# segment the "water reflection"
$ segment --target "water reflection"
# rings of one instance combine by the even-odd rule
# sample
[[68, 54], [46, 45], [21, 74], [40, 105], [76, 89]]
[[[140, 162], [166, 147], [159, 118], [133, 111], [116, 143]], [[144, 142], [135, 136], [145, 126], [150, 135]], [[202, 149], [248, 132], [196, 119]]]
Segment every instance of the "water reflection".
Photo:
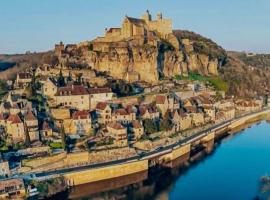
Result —
[[[166, 166], [152, 169], [148, 171], [118, 178], [89, 184], [82, 185], [72, 188], [69, 192], [67, 197], [63, 195], [61, 199], [100, 199], [116, 199], [131, 200], [136, 199], [141, 200], [158, 199], [156, 200], [174, 199], [178, 199], [178, 193], [184, 191], [182, 187], [179, 192], [179, 183], [188, 180], [189, 185], [187, 186], [192, 190], [187, 192], [193, 192], [191, 187], [193, 186], [192, 178], [190, 178], [190, 174], [194, 174], [194, 171], [208, 163], [213, 162], [213, 158], [219, 157], [222, 155], [217, 155], [217, 150], [223, 148], [222, 143], [230, 144], [238, 138], [245, 141], [234, 144], [238, 146], [245, 142], [250, 142], [250, 139], [245, 139], [247, 132], [257, 132], [255, 128], [263, 126], [262, 130], [265, 130], [265, 125], [270, 131], [270, 125], [265, 123], [262, 125], [256, 126], [250, 129], [246, 129], [249, 125], [244, 126], [237, 130], [238, 134], [233, 136], [232, 136], [235, 132], [226, 135], [226, 137], [222, 137], [217, 141], [206, 147], [202, 146], [199, 148], [193, 149], [189, 158], [189, 155], [184, 156], [170, 163]], [[207, 174], [212, 169], [208, 168], [203, 171]], [[230, 180], [224, 180], [224, 185], [230, 183]], [[231, 156], [227, 153], [221, 156]], [[241, 156], [241, 153], [235, 156], [237, 160], [237, 156]], [[228, 148], [234, 148], [233, 144]], [[225, 194], [224, 199], [228, 199]], [[235, 166], [242, 169], [241, 166]], [[219, 167], [220, 162], [216, 165]], [[223, 191], [215, 191], [219, 193]], [[186, 200], [190, 198], [182, 198]], [[254, 184], [259, 184], [259, 181]], [[246, 143], [242, 145], [245, 147]], [[196, 197], [191, 199], [197, 199]], [[219, 148], [220, 144], [222, 147]]]

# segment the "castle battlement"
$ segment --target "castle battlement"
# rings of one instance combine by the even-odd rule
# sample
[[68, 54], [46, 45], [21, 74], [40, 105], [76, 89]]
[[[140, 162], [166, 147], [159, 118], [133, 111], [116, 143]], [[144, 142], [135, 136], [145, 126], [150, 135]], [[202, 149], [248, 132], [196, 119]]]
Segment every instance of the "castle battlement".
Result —
[[149, 32], [156, 32], [160, 37], [165, 38], [167, 35], [172, 33], [172, 20], [170, 19], [163, 19], [162, 14], [163, 13], [158, 13], [156, 19], [152, 21], [152, 17], [148, 10], [147, 10], [145, 14], [140, 18], [135, 18], [127, 16], [125, 16], [124, 20], [123, 20], [121, 28], [110, 28], [105, 30], [105, 36], [102, 40], [104, 41], [102, 42], [114, 42], [129, 38], [135, 36], [147, 36]]

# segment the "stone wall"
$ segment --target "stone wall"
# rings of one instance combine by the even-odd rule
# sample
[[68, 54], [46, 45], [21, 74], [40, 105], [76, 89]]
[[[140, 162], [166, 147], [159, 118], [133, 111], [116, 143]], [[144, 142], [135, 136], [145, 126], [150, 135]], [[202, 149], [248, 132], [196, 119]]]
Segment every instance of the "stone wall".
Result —
[[72, 172], [64, 174], [64, 176], [70, 183], [74, 185], [78, 185], [93, 182], [109, 179], [119, 177], [136, 173], [141, 172], [148, 170], [148, 160], [144, 160], [140, 161], [136, 161], [123, 164], [113, 165], [111, 166], [92, 169], [75, 172]]

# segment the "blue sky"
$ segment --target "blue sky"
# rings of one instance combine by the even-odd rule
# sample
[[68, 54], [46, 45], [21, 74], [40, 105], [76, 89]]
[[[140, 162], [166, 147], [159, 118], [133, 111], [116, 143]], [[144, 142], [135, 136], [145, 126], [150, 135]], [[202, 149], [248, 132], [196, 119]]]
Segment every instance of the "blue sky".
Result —
[[81, 41], [94, 39], [97, 36], [103, 34], [106, 27], [115, 27], [120, 26], [123, 18], [126, 14], [130, 16], [140, 17], [147, 8], [154, 16], [158, 12], [162, 12], [164, 17], [173, 19], [173, 29], [185, 29], [194, 31], [212, 39], [225, 48], [229, 50], [243, 50], [259, 52], [270, 52], [270, 0], [135, 0], [28, 0], [0, 0], [0, 53], [22, 53], [28, 50], [33, 51], [42, 51], [52, 49], [55, 43], [61, 40], [65, 43], [76, 43]]

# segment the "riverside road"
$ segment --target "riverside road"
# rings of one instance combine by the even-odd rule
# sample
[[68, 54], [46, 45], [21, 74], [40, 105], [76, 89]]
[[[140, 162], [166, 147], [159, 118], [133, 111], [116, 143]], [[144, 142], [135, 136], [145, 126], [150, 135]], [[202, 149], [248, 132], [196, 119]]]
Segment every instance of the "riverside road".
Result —
[[197, 140], [209, 134], [216, 129], [219, 129], [230, 125], [233, 121], [255, 114], [265, 111], [270, 110], [270, 108], [266, 108], [264, 109], [259, 111], [246, 114], [238, 116], [234, 118], [215, 125], [205, 130], [200, 131], [173, 144], [163, 147], [161, 147], [149, 152], [146, 152], [142, 154], [127, 158], [100, 163], [94, 164], [89, 164], [81, 166], [77, 166], [66, 168], [59, 169], [52, 171], [33, 173], [29, 177], [36, 178], [40, 178], [48, 176], [64, 174], [69, 172], [73, 172], [77, 171], [86, 170], [94, 168], [107, 167], [105, 166], [117, 165], [133, 161], [147, 159], [161, 155], [171, 152], [174, 148], [182, 146], [191, 142], [195, 140]]

